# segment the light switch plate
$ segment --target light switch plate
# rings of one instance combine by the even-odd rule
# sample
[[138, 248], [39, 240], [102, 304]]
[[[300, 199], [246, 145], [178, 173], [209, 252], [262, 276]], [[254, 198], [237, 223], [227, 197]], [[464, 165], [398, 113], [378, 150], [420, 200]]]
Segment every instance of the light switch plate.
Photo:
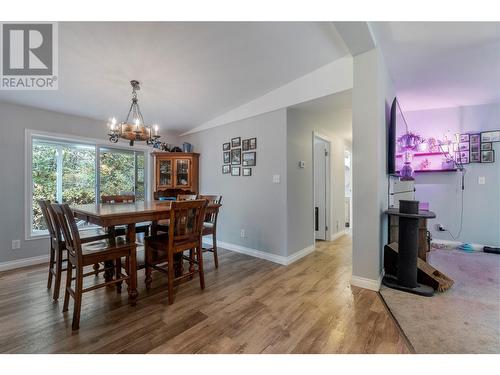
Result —
[[20, 249], [21, 245], [21, 241], [19, 240], [12, 240], [12, 250], [15, 250]]
[[486, 177], [482, 176], [478, 178], [478, 184], [485, 184], [485, 178]]
[[273, 183], [278, 184], [280, 183], [280, 175], [276, 174], [278, 175], [273, 175]]

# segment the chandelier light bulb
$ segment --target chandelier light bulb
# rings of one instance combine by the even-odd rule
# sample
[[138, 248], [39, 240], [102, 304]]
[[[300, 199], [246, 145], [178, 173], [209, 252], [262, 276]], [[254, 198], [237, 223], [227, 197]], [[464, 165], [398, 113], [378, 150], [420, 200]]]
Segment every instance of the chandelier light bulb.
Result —
[[154, 127], [154, 134], [157, 135], [158, 135], [158, 132], [159, 128], [157, 124], [155, 124]]

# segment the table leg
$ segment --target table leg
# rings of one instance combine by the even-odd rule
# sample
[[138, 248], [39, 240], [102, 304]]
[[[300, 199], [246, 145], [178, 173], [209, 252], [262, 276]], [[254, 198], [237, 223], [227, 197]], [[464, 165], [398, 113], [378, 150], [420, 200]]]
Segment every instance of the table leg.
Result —
[[129, 263], [129, 273], [130, 281], [128, 287], [129, 301], [132, 306], [136, 305], [136, 300], [138, 295], [137, 288], [137, 271], [136, 250], [137, 252], [136, 240], [135, 223], [127, 224], [127, 242], [133, 244], [133, 250], [131, 253]]
[[[104, 264], [106, 271], [105, 269], [104, 275], [105, 281], [108, 282], [112, 280], [114, 275], [114, 265], [113, 261], [105, 261]], [[115, 232], [115, 226], [111, 226], [106, 228], [109, 235], [111, 244], [114, 244], [116, 235]]]

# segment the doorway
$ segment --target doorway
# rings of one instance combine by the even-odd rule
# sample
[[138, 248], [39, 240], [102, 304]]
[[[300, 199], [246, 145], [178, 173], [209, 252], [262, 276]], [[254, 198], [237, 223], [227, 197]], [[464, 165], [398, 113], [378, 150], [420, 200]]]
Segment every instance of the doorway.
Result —
[[314, 208], [314, 226], [315, 240], [330, 240], [329, 234], [330, 200], [330, 140], [326, 137], [313, 133], [313, 164]]

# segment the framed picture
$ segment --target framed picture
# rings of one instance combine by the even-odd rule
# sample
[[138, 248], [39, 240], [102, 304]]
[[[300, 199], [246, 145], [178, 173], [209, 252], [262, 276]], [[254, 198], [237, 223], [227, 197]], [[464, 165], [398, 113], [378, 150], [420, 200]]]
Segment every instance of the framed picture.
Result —
[[232, 168], [231, 166], [231, 175], [234, 176], [240, 176], [240, 168], [238, 165], [237, 167], [233, 166]]
[[461, 163], [459, 164], [469, 164], [470, 162], [470, 160], [468, 156], [460, 158], [459, 162]]
[[226, 151], [224, 152], [223, 153], [223, 163], [225, 164], [229, 164], [230, 162], [230, 153], [231, 155], [230, 151]]
[[225, 143], [223, 143], [223, 151], [227, 151], [230, 150], [231, 143], [229, 142]]
[[473, 153], [478, 153], [480, 150], [480, 144], [478, 143], [471, 143], [470, 146], [470, 152]]
[[241, 149], [239, 148], [235, 149], [231, 149], [230, 154], [230, 161], [232, 165], [237, 165], [241, 164]]
[[468, 160], [469, 156], [469, 152], [468, 150], [466, 151], [460, 151], [459, 153], [459, 157], [462, 159], [467, 158]]
[[492, 150], [492, 144], [491, 142], [487, 142], [485, 143], [481, 143], [481, 151], [483, 151]]
[[232, 138], [231, 141], [231, 147], [233, 148], [240, 147], [241, 145], [241, 137], [235, 137], [237, 138]]
[[460, 139], [460, 143], [465, 142], [469, 142], [470, 136], [469, 138], [469, 134], [460, 134], [459, 141]]
[[481, 142], [500, 142], [500, 130], [495, 130], [497, 131], [493, 131], [481, 132]]
[[245, 176], [251, 176], [252, 174], [252, 168], [242, 168], [242, 175]]
[[469, 150], [469, 142], [461, 142], [459, 145], [459, 151], [462, 151]]
[[250, 145], [249, 149], [252, 150], [256, 149], [257, 147], [257, 142], [256, 138], [251, 138], [249, 141]]
[[473, 163], [480, 163], [481, 161], [481, 156], [480, 152], [472, 152], [470, 155], [470, 162]]
[[248, 139], [244, 139], [242, 142], [242, 151], [248, 151], [250, 146], [250, 140]]
[[242, 165], [245, 166], [255, 166], [256, 164], [256, 152], [245, 152], [247, 153], [243, 153], [243, 158]]
[[229, 174], [230, 172], [230, 165], [223, 165], [222, 168], [222, 173], [225, 174]]
[[473, 144], [480, 143], [480, 134], [471, 134], [470, 137], [470, 143]]
[[481, 151], [481, 163], [493, 163], [495, 160], [494, 154], [494, 150], [489, 150], [487, 151]]

